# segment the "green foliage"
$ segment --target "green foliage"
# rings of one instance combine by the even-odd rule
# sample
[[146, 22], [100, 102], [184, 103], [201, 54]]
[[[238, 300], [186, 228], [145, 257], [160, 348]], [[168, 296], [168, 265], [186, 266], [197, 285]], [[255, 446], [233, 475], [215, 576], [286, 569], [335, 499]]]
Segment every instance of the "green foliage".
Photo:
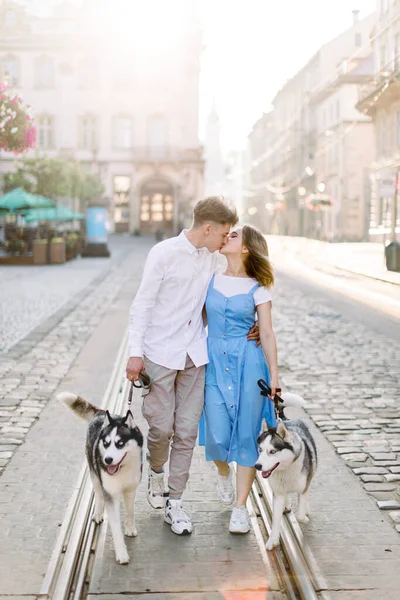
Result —
[[60, 197], [80, 198], [82, 210], [92, 202], [101, 199], [104, 192], [104, 188], [99, 178], [95, 175], [87, 171], [81, 163], [67, 161], [57, 158], [37, 158], [33, 159], [24, 159], [17, 162], [15, 172], [5, 173], [3, 183], [4, 193], [19, 187], [31, 193], [41, 195], [55, 200]]

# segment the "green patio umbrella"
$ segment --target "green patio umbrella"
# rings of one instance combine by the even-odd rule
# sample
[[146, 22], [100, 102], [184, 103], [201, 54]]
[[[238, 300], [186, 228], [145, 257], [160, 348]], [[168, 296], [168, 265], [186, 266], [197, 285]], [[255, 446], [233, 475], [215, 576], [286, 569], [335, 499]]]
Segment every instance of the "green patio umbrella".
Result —
[[41, 208], [24, 211], [24, 218], [27, 223], [35, 221], [62, 221], [83, 220], [85, 216], [81, 213], [77, 213], [68, 208], [61, 206], [57, 206], [53, 208]]
[[31, 194], [20, 188], [17, 188], [0, 197], [0, 214], [15, 213], [24, 209], [47, 208], [54, 207], [55, 203], [51, 200], [42, 196]]

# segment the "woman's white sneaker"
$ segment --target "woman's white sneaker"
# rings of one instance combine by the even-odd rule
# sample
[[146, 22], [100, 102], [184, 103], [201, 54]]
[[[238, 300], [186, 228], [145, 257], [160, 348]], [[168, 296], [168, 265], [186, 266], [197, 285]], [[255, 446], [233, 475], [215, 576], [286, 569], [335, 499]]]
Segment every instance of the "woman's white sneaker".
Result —
[[224, 504], [231, 504], [234, 500], [235, 496], [235, 492], [233, 484], [232, 468], [229, 468], [229, 472], [228, 476], [221, 476], [217, 471], [217, 487], [216, 485], [217, 496], [220, 502]]
[[165, 522], [171, 525], [171, 529], [175, 534], [180, 535], [187, 535], [193, 532], [193, 526], [191, 520], [189, 516], [182, 507], [182, 499], [168, 499], [165, 506], [165, 514], [164, 518]]
[[165, 506], [165, 494], [164, 496], [165, 489], [164, 476], [164, 472], [158, 473], [154, 472], [149, 466], [148, 482], [147, 499], [151, 506], [156, 509], [163, 509]]
[[239, 507], [234, 507], [231, 516], [229, 527], [229, 531], [232, 533], [237, 533], [244, 534], [249, 532], [251, 527], [250, 519], [249, 514], [247, 509], [244, 505]]

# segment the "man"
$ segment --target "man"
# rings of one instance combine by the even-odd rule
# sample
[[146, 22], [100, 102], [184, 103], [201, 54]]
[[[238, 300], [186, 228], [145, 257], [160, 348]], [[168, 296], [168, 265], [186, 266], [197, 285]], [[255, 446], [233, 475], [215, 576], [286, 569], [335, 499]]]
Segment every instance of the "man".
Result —
[[[204, 401], [205, 365], [208, 361], [206, 335], [203, 323], [202, 312], [209, 283], [216, 270], [218, 257], [216, 253], [226, 242], [230, 229], [238, 220], [236, 210], [230, 207], [219, 197], [211, 197], [201, 201], [195, 206], [193, 224], [190, 230], [185, 230], [177, 237], [162, 241], [151, 249], [146, 262], [140, 287], [132, 304], [130, 313], [129, 346], [130, 357], [127, 364], [126, 375], [129, 380], [137, 380], [141, 370], [145, 369], [152, 381], [151, 391], [143, 400], [142, 412], [149, 425], [148, 448], [149, 473], [147, 498], [153, 508], [165, 510], [165, 521], [170, 524], [173, 532], [179, 535], [192, 533], [193, 527], [190, 517], [182, 508], [182, 497], [187, 481]], [[169, 496], [166, 502], [164, 496], [164, 466], [169, 459]]]

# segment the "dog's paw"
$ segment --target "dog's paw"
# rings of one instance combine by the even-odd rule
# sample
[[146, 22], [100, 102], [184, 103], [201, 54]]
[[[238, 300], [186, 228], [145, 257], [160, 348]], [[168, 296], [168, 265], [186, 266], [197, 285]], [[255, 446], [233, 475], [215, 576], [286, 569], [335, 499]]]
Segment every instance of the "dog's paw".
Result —
[[130, 559], [129, 555], [126, 549], [125, 547], [125, 549], [116, 553], [116, 562], [121, 565], [128, 564]]
[[270, 551], [275, 547], [279, 545], [279, 538], [274, 538], [270, 537], [268, 540], [268, 542], [266, 544], [266, 550], [269, 551]]
[[297, 519], [299, 523], [303, 524], [307, 524], [309, 521], [309, 517], [306, 515], [297, 515]]
[[130, 537], [136, 537], [138, 534], [136, 526], [132, 525], [129, 525], [125, 523], [124, 532], [125, 536]]
[[96, 512], [93, 516], [93, 521], [97, 524], [101, 524], [103, 522], [104, 518], [103, 512], [98, 514]]

